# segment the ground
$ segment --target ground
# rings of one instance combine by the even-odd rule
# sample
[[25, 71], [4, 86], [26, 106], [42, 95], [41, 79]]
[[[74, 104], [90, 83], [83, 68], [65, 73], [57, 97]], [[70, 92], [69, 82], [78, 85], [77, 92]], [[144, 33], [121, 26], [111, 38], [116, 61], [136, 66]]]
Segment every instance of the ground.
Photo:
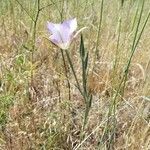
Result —
[[[0, 67], [0, 149], [17, 150], [81, 150], [127, 150], [150, 150], [150, 144], [150, 69], [150, 11], [150, 0], [79, 0], [81, 1], [69, 0], [56, 1], [50, 0], [6, 0], [0, 2]], [[46, 27], [47, 21], [58, 23], [70, 18], [76, 18], [78, 23], [78, 30], [84, 27], [86, 27], [72, 42], [68, 50], [62, 50], [51, 42], [49, 38], [50, 35]], [[83, 77], [83, 73], [82, 58], [80, 54], [81, 46], [84, 42], [84, 51], [88, 53], [88, 62], [86, 80]], [[77, 83], [67, 58], [66, 51], [69, 53], [78, 81], [82, 89], [84, 94], [82, 95], [78, 88]], [[86, 89], [93, 98], [90, 107], [89, 102], [84, 96], [86, 92], [83, 86], [84, 80], [86, 83]], [[87, 115], [87, 122], [84, 127], [85, 116], [87, 108], [89, 108]], [[83, 43], [81, 44], [81, 33], [83, 35]]]

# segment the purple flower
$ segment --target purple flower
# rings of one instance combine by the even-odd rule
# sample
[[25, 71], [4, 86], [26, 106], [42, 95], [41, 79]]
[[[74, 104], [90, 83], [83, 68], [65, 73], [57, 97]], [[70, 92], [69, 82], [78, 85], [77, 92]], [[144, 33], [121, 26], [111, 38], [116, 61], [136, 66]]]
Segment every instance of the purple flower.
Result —
[[75, 36], [75, 32], [77, 28], [77, 22], [76, 18], [68, 20], [67, 20], [60, 24], [57, 24], [49, 22], [47, 23], [47, 27], [50, 33], [51, 34], [49, 38], [50, 38], [50, 41], [62, 49], [66, 50], [67, 49], [68, 49], [70, 44], [71, 44], [72, 41]]

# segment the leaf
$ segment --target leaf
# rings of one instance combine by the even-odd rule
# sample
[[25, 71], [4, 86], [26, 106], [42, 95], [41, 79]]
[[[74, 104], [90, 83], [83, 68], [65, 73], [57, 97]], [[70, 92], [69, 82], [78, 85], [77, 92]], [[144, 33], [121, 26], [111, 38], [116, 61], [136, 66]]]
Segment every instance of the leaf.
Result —
[[80, 56], [82, 60], [85, 56], [85, 50], [84, 46], [83, 35], [81, 34], [80, 49]]
[[87, 70], [88, 63], [89, 53], [87, 51], [84, 63], [84, 69]]

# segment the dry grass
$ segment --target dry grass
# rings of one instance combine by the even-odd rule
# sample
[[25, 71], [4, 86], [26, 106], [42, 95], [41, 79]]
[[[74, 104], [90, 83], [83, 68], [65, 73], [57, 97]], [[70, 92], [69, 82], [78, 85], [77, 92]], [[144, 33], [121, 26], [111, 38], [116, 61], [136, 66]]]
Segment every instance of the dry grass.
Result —
[[[101, 1], [92, 0], [70, 1], [64, 0], [55, 2], [46, 0], [41, 1], [40, 7], [43, 8], [40, 12], [36, 29], [33, 26], [33, 22], [31, 18], [36, 15], [37, 1], [9, 0], [0, 2], [1, 7], [0, 14], [0, 97], [0, 150], [7, 150], [75, 150], [79, 149], [86, 150], [104, 149], [129, 150], [150, 150], [150, 75], [150, 37], [149, 33], [150, 29], [150, 21], [148, 21], [133, 58], [129, 71], [128, 77], [123, 96], [120, 91], [117, 97], [117, 106], [115, 114], [116, 122], [115, 126], [110, 122], [108, 128], [110, 132], [104, 133], [108, 120], [113, 122], [113, 115], [107, 116], [112, 100], [117, 90], [130, 54], [133, 38], [136, 31], [131, 29], [135, 28], [138, 20], [135, 16], [139, 0], [125, 0], [122, 9], [120, 5], [121, 0], [104, 0], [104, 6], [102, 24], [98, 44], [98, 49], [100, 57], [93, 65], [98, 29]], [[68, 86], [60, 50], [54, 46], [46, 39], [48, 36], [46, 28], [46, 21], [60, 22], [60, 12], [63, 18], [77, 17], [79, 28], [85, 26], [89, 27], [83, 33], [85, 46], [89, 52], [89, 68], [88, 87], [93, 95], [92, 107], [90, 111], [88, 123], [85, 130], [85, 135], [81, 139], [81, 131], [85, 106], [83, 99], [75, 85], [75, 81], [70, 70], [69, 79], [71, 86], [71, 100], [68, 99]], [[70, 54], [76, 70], [79, 79], [82, 83], [81, 72], [81, 68], [79, 56], [79, 49], [80, 39], [78, 36], [70, 48]], [[142, 17], [142, 24], [148, 13], [150, 4], [149, 0], [145, 0], [145, 5]], [[34, 42], [33, 36], [34, 28], [36, 32], [34, 52], [32, 50]], [[121, 29], [119, 33], [119, 19], [122, 18]], [[112, 133], [114, 135], [112, 143], [110, 141]], [[117, 48], [118, 38], [120, 33], [119, 45]], [[114, 69], [114, 61], [116, 57], [116, 66]]]

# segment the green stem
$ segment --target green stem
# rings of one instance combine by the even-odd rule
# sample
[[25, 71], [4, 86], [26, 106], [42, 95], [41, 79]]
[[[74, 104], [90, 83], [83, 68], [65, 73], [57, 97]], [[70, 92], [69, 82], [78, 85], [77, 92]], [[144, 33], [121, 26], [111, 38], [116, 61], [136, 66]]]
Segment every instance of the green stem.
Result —
[[70, 65], [72, 71], [77, 84], [77, 87], [80, 92], [83, 97], [84, 95], [82, 91], [78, 80], [74, 69], [73, 64], [69, 55], [68, 50], [66, 50], [66, 53], [68, 61]]
[[67, 67], [64, 55], [63, 50], [61, 48], [61, 52], [64, 65], [65, 72], [66, 80], [67, 78], [68, 90], [69, 94], [68, 97], [69, 95], [69, 100], [71, 100], [71, 91], [70, 86], [71, 88], [68, 75], [67, 71]]
[[133, 42], [132, 48], [131, 50], [131, 54], [127, 63], [125, 71], [123, 76], [121, 80], [115, 95], [112, 101], [111, 105], [109, 109], [108, 115], [108, 119], [106, 127], [104, 131], [104, 135], [102, 137], [100, 141], [100, 143], [102, 142], [103, 138], [107, 133], [108, 132], [108, 128], [110, 121], [109, 119], [111, 114], [112, 114], [112, 110], [113, 111], [113, 115], [115, 115], [116, 107], [116, 102], [118, 95], [120, 92], [122, 85], [123, 83], [123, 91], [124, 91], [126, 80], [127, 82], [127, 78], [129, 69], [132, 59], [133, 56], [137, 46], [141, 37], [145, 27], [147, 23], [150, 16], [150, 11], [148, 14], [148, 16], [147, 16], [141, 31], [137, 40], [136, 42], [136, 39], [137, 35], [139, 27], [139, 26], [141, 19], [142, 14], [144, 5], [144, 1], [143, 0], [143, 4], [141, 9], [140, 16], [136, 30], [135, 36]]
[[130, 56], [126, 67], [125, 70], [124, 80], [123, 85], [122, 95], [124, 95], [124, 91], [126, 83], [128, 76], [128, 74], [131, 62], [136, 49], [139, 42], [141, 38], [143, 32], [150, 16], [150, 11], [148, 14], [148, 16], [147, 16], [141, 31], [137, 40], [136, 42], [137, 34], [139, 29], [140, 21], [141, 23], [142, 14], [144, 6], [144, 2], [146, 1], [143, 0], [142, 6], [140, 14], [140, 17], [138, 21], [138, 25], [137, 26], [135, 35], [131, 51], [131, 55]]
[[99, 41], [101, 29], [103, 16], [103, 10], [104, 0], [101, 1], [100, 15], [98, 29], [97, 39], [96, 46], [95, 50], [96, 48], [95, 53], [95, 59], [99, 57], [99, 50], [98, 52]]

